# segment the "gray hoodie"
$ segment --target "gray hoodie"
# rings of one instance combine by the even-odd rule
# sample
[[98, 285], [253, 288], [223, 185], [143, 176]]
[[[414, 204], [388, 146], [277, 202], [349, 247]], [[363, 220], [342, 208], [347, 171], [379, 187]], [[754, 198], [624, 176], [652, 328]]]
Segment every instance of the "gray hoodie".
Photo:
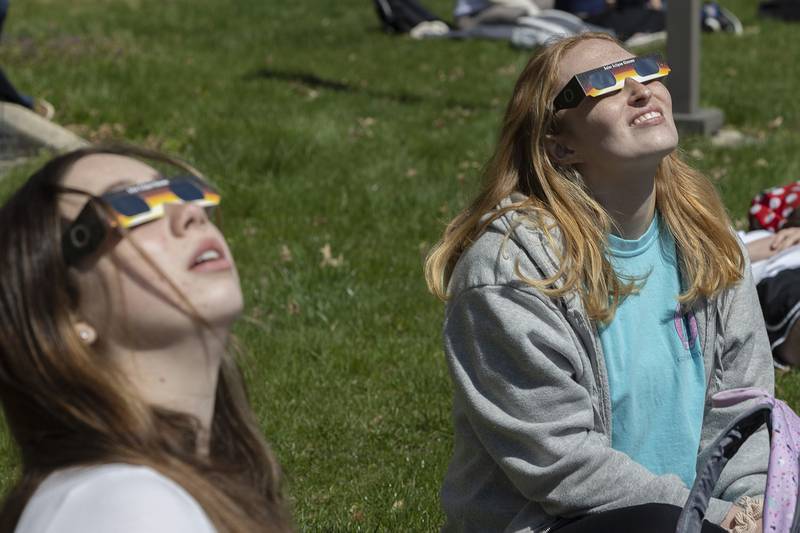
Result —
[[[443, 531], [547, 531], [558, 519], [647, 503], [665, 503], [684, 506], [688, 489], [676, 475], [658, 476], [611, 447], [611, 404], [604, 358], [597, 331], [576, 293], [553, 300], [520, 280], [516, 267], [526, 276], [540, 279], [556, 272], [556, 257], [542, 232], [512, 211], [499, 218], [461, 255], [450, 281], [444, 328], [444, 348], [454, 386], [454, 451], [440, 495], [447, 518]], [[707, 391], [697, 464], [702, 463], [715, 436], [750, 403], [721, 408], [711, 406], [711, 395], [721, 390], [749, 386], [774, 393], [774, 375], [768, 341], [748, 262], [743, 281], [714, 298], [693, 306], [706, 369]], [[739, 496], [764, 494], [769, 447], [768, 436], [763, 428], [743, 445], [724, 470], [708, 509], [707, 519], [719, 524]]]

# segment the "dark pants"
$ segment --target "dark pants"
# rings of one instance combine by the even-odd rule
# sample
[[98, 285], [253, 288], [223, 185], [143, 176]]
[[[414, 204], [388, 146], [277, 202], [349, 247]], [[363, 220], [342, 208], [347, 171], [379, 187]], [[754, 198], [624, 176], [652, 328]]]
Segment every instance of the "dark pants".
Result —
[[[618, 509], [590, 515], [572, 521], [551, 531], [559, 533], [674, 533], [681, 510], [680, 507], [664, 504], [646, 504], [637, 506]], [[726, 533], [723, 528], [704, 520], [701, 533]]]
[[[1, 68], [0, 70], [0, 101], [5, 101], [17, 104], [32, 109], [33, 107], [33, 100], [29, 97], [18, 92], [11, 82], [5, 75]], [[0, 36], [2, 35], [2, 31], [8, 9], [9, 0], [0, 0]]]

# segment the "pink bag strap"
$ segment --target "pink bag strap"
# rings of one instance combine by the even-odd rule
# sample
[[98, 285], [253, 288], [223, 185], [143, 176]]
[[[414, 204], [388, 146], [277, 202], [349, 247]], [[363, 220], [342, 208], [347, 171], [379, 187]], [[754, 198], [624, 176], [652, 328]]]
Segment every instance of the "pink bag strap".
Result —
[[761, 389], [753, 388], [737, 388], [719, 392], [713, 395], [712, 402], [715, 407], [728, 407], [752, 399], [762, 399], [766, 403], [773, 405], [775, 400], [771, 395]]

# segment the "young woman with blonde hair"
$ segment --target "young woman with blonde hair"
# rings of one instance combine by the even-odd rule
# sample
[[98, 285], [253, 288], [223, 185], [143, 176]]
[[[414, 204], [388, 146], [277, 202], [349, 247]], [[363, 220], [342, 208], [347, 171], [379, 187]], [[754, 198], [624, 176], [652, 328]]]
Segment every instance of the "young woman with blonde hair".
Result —
[[[746, 406], [714, 408], [709, 397], [720, 390], [749, 385], [773, 392], [773, 377], [769, 348], [748, 265], [720, 199], [707, 179], [679, 159], [670, 95], [662, 82], [670, 67], [658, 56], [635, 57], [606, 35], [586, 34], [554, 43], [533, 57], [520, 75], [507, 108], [495, 152], [486, 168], [484, 188], [470, 206], [453, 220], [426, 260], [426, 277], [432, 293], [447, 301], [444, 329], [445, 351], [454, 385], [455, 450], [440, 494], [447, 517], [444, 531], [648, 531], [672, 531], [709, 442]], [[710, 506], [704, 531], [719, 531], [721, 526], [757, 531], [758, 505], [748, 498], [763, 494], [768, 453], [767, 434], [762, 432], [729, 461]]]
[[291, 526], [280, 488], [280, 468], [265, 442], [246, 397], [242, 376], [229, 351], [230, 329], [242, 310], [242, 295], [235, 265], [224, 238], [205, 212], [219, 204], [220, 194], [189, 166], [155, 152], [130, 148], [86, 148], [55, 158], [34, 174], [0, 209], [0, 396], [7, 424], [19, 452], [21, 470], [0, 511], [0, 532], [155, 533], [289, 531]]

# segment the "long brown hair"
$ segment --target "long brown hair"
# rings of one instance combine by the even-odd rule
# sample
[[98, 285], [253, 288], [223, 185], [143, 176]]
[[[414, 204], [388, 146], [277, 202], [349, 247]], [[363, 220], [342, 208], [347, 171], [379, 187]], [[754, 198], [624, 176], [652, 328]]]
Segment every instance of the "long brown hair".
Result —
[[[558, 165], [550, 157], [545, 147], [546, 136], [559, 130], [552, 103], [558, 90], [558, 68], [565, 53], [584, 40], [597, 39], [619, 42], [605, 34], [587, 33], [558, 41], [532, 57], [519, 77], [506, 110], [495, 151], [486, 168], [483, 188], [473, 202], [449, 223], [442, 238], [430, 251], [425, 264], [425, 274], [430, 291], [441, 299], [446, 299], [448, 282], [456, 263], [463, 252], [496, 218], [512, 210], [543, 230], [560, 259], [558, 271], [551, 277], [539, 280], [527, 278], [518, 271], [521, 279], [553, 298], [572, 291], [579, 291], [589, 316], [598, 321], [610, 321], [621, 299], [636, 290], [636, 283], [618, 278], [606, 255], [605, 246], [613, 222], [608, 213], [592, 196], [575, 169]], [[741, 278], [744, 259], [723, 204], [711, 183], [699, 172], [682, 161], [676, 151], [662, 159], [655, 178], [656, 206], [675, 239], [686, 281], [685, 291], [678, 299], [685, 304], [713, 295]], [[501, 200], [514, 192], [523, 193], [527, 198], [502, 209], [496, 209]], [[554, 241], [552, 225], [561, 231], [560, 243]]]
[[20, 453], [22, 472], [0, 510], [0, 531], [13, 531], [27, 502], [42, 481], [53, 471], [73, 466], [119, 462], [149, 466], [178, 483], [195, 498], [220, 532], [290, 531], [292, 527], [281, 490], [281, 471], [262, 435], [249, 404], [241, 372], [233, 357], [223, 357], [217, 389], [208, 457], [196, 453], [197, 422], [194, 417], [145, 404], [113, 363], [97, 355], [77, 337], [71, 319], [81, 298], [61, 254], [62, 223], [59, 208], [59, 182], [74, 163], [87, 155], [102, 153], [133, 157], [153, 163], [169, 164], [195, 174], [194, 168], [157, 152], [129, 146], [83, 148], [52, 159], [36, 172], [0, 209], [0, 395], [7, 423]]

